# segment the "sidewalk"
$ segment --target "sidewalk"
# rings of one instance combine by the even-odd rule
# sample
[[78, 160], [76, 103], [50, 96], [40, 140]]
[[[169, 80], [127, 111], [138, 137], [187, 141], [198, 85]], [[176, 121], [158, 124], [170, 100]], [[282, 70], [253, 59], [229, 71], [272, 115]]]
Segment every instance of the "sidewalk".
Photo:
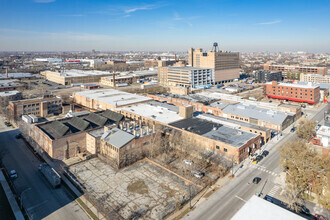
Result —
[[224, 177], [219, 179], [215, 184], [210, 187], [208, 187], [203, 190], [192, 199], [191, 202], [192, 209], [190, 209], [190, 204], [189, 202], [186, 204], [179, 210], [170, 215], [166, 218], [168, 220], [181, 219], [192, 210], [202, 202], [206, 200], [210, 196], [217, 190], [221, 189], [224, 185], [228, 183], [231, 179], [229, 176], [232, 174], [230, 173]]
[[[62, 175], [61, 174], [62, 182], [63, 182], [68, 186], [77, 197], [78, 198], [74, 201], [87, 213], [87, 215], [92, 219], [106, 220], [106, 218], [95, 208], [93, 204], [89, 202], [87, 198], [79, 191], [77, 189], [66, 176]], [[43, 157], [44, 160], [59, 173], [61, 173], [59, 171], [61, 170], [58, 164], [52, 161], [48, 158], [47, 157]]]
[[17, 220], [24, 220], [24, 217], [15, 199], [15, 197], [12, 192], [4, 176], [2, 170], [0, 173], [0, 181], [3, 189], [7, 197], [8, 201], [10, 205], [14, 215], [16, 219]]

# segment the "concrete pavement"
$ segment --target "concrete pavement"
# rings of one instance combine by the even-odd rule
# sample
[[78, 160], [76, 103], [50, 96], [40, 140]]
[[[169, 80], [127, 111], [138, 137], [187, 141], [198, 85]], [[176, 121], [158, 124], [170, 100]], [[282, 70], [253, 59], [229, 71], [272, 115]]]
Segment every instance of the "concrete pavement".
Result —
[[86, 220], [90, 218], [87, 215], [75, 201], [69, 192], [63, 187], [54, 190], [51, 185], [47, 181], [38, 171], [38, 166], [40, 162], [32, 152], [27, 147], [22, 139], [16, 139], [15, 136], [19, 131], [16, 129], [8, 128], [3, 124], [3, 120], [0, 119], [0, 144], [0, 153], [2, 156], [3, 163], [7, 170], [15, 169], [18, 174], [18, 178], [13, 181], [16, 192], [20, 198], [21, 202], [29, 217], [35, 219], [54, 219], [58, 220], [69, 219], [79, 219]]
[[[274, 186], [274, 181], [276, 177], [281, 171], [279, 164], [280, 153], [278, 152], [278, 148], [288, 142], [296, 139], [295, 133], [291, 133], [290, 130], [292, 126], [291, 126], [285, 130], [281, 139], [277, 140], [276, 137], [263, 148], [269, 150], [269, 155], [262, 160], [258, 165], [254, 166], [248, 161], [246, 161], [235, 168], [235, 178], [222, 188], [216, 192], [205, 201], [201, 203], [191, 212], [186, 215], [183, 219], [230, 219], [244, 204], [253, 194], [258, 193], [263, 196], [270, 192]], [[308, 116], [309, 119], [321, 121], [325, 107], [323, 105], [314, 115], [312, 114]], [[262, 179], [260, 183], [256, 185], [251, 182], [254, 177], [259, 177]]]

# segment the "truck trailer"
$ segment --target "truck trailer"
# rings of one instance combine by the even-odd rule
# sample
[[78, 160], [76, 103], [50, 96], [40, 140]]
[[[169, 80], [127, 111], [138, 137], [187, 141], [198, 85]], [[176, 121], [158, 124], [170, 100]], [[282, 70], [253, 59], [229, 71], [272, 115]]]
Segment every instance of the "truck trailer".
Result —
[[43, 163], [39, 165], [39, 170], [44, 176], [53, 187], [56, 188], [60, 186], [61, 184], [61, 177], [52, 167], [45, 163]]

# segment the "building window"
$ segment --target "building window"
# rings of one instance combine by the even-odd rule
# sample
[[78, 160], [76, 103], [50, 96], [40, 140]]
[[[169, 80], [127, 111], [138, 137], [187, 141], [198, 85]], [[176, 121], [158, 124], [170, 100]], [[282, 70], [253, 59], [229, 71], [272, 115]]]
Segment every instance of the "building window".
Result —
[[224, 152], [227, 152], [227, 148], [224, 148]]

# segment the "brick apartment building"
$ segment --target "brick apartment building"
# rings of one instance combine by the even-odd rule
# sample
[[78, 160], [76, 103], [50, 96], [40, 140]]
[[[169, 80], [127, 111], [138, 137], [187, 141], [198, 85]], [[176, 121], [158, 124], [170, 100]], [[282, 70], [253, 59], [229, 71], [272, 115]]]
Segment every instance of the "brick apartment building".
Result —
[[265, 83], [263, 86], [263, 93], [264, 97], [286, 100], [311, 104], [317, 104], [320, 100], [320, 87], [318, 86], [308, 85], [304, 85], [285, 83], [278, 83], [275, 81], [271, 81], [273, 82]]
[[303, 73], [309, 73], [313, 74], [326, 75], [327, 73], [327, 68], [325, 67], [318, 67], [304, 66], [300, 66], [282, 65], [271, 65], [270, 63], [266, 63], [265, 65], [264, 63], [264, 70], [277, 71], [281, 71], [285, 73], [287, 72], [298, 73], [298, 72]]

